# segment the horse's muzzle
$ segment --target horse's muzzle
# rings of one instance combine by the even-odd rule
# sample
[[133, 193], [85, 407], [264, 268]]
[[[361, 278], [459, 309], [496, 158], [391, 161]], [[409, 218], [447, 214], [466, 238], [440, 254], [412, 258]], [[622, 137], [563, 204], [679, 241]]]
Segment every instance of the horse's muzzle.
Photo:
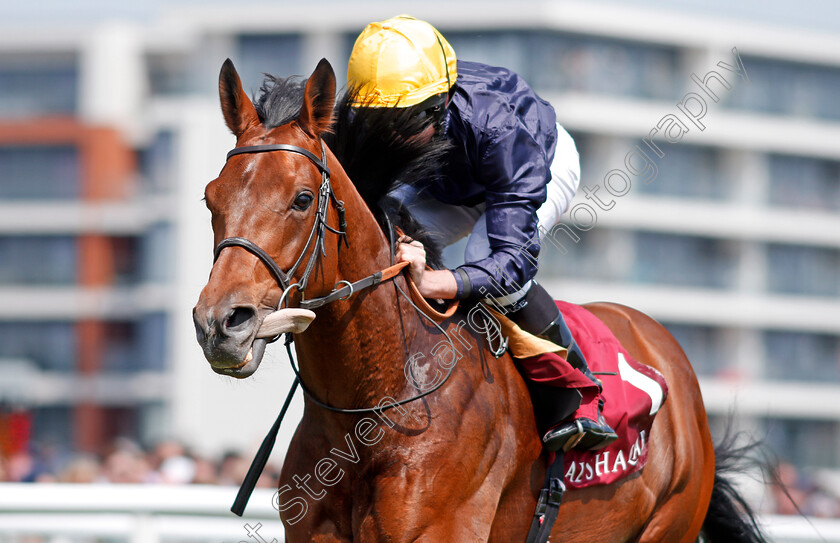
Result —
[[298, 308], [283, 308], [260, 316], [255, 306], [243, 304], [237, 305], [218, 304], [211, 306], [204, 305], [201, 299], [192, 312], [197, 340], [213, 370], [221, 374], [241, 378], [248, 377], [258, 368], [268, 342], [285, 333], [299, 334], [305, 330], [315, 317], [315, 313], [309, 310]]
[[259, 323], [256, 307], [250, 305], [232, 306], [205, 306], [198, 304], [193, 311], [193, 318], [195, 326], [197, 340], [202, 349], [207, 360], [215, 370], [220, 370], [236, 368], [246, 363], [246, 359], [250, 353], [252, 357], [255, 353], [251, 352], [252, 347]]

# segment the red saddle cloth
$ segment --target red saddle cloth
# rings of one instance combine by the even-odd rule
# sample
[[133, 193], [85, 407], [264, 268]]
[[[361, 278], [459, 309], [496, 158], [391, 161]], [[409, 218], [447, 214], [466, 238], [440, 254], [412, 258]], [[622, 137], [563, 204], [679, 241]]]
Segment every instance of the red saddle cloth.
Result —
[[[607, 372], [616, 375], [596, 375], [603, 382], [604, 417], [618, 435], [618, 439], [606, 448], [596, 451], [569, 451], [564, 458], [565, 469], [564, 482], [568, 488], [582, 488], [613, 483], [642, 469], [647, 459], [649, 434], [655, 415], [667, 397], [667, 385], [663, 376], [656, 370], [633, 359], [606, 325], [590, 312], [581, 306], [558, 301], [558, 305], [592, 371], [596, 373]], [[549, 371], [538, 381], [555, 386], [575, 388], [583, 383], [577, 370], [570, 371], [570, 365], [558, 353], [545, 353], [519, 361], [524, 367], [535, 369], [552, 365], [555, 383], [547, 379]], [[527, 371], [533, 377], [534, 372]]]

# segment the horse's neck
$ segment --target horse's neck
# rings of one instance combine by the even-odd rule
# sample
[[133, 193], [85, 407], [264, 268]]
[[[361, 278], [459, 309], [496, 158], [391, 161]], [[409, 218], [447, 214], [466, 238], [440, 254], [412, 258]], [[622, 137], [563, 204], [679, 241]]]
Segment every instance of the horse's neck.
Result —
[[[415, 311], [402, 297], [394, 283], [405, 285], [401, 276], [353, 295], [349, 300], [335, 302], [318, 309], [316, 318], [308, 330], [297, 339], [301, 363], [301, 375], [305, 384], [319, 399], [337, 407], [370, 407], [386, 396], [396, 397], [406, 386], [404, 364], [412, 354], [423, 350], [430, 337], [421, 324]], [[390, 266], [390, 248], [373, 216], [354, 189], [338, 196], [344, 200], [347, 210], [347, 232], [349, 247], [341, 249], [338, 256], [337, 279], [353, 282]]]

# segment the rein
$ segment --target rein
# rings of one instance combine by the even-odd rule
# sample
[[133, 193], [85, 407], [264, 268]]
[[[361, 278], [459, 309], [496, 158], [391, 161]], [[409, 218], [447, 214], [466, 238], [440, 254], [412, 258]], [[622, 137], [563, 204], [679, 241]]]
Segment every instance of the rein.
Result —
[[[267, 268], [283, 290], [278, 307], [282, 306], [292, 288], [296, 288], [303, 293], [319, 256], [326, 256], [324, 240], [327, 229], [338, 235], [348, 248], [344, 202], [337, 199], [330, 184], [330, 171], [326, 164], [326, 147], [321, 140], [322, 155], [320, 159], [310, 151], [294, 145], [282, 144], [247, 146], [233, 149], [227, 155], [226, 160], [238, 154], [284, 151], [299, 154], [309, 159], [320, 171], [322, 175], [315, 221], [304, 248], [294, 264], [288, 271], [284, 272], [273, 258], [255, 243], [246, 238], [237, 236], [224, 239], [214, 249], [214, 264], [223, 250], [229, 247], [241, 247], [256, 256]], [[382, 406], [366, 408], [340, 408], [321, 402], [304, 384], [291, 352], [292, 334], [287, 332], [285, 343], [291, 366], [296, 376], [279, 415], [260, 447], [239, 490], [231, 511], [241, 516], [271, 453], [282, 421], [298, 386], [313, 403], [330, 411], [347, 414], [377, 413], [417, 400], [434, 392], [444, 385], [452, 375], [455, 365], [450, 366], [444, 378], [433, 387], [409, 398]], [[356, 292], [376, 286], [395, 277], [407, 266], [407, 262], [393, 264], [394, 230], [389, 223], [389, 230], [391, 253], [391, 266], [352, 283], [345, 280], [339, 281], [336, 286], [344, 284], [341, 288], [334, 288], [328, 295], [300, 302], [300, 307], [311, 310], [338, 300], [346, 299]], [[448, 332], [432, 317], [425, 312], [395, 283], [397, 289], [415, 309], [443, 333], [454, 352], [454, 343]], [[329, 204], [334, 203], [339, 215], [339, 229], [334, 229], [327, 224], [327, 213]], [[291, 283], [292, 279], [311, 247], [312, 251], [299, 283]], [[442, 320], [454, 314], [456, 303], [445, 314], [438, 313], [423, 301], [427, 309]], [[279, 335], [270, 341], [279, 339]]]
[[[309, 159], [319, 170], [322, 176], [317, 205], [316, 217], [305, 246], [290, 269], [284, 272], [273, 258], [255, 243], [243, 237], [230, 237], [221, 241], [214, 250], [214, 264], [223, 250], [229, 247], [241, 247], [256, 256], [268, 269], [283, 291], [278, 306], [280, 310], [292, 288], [297, 288], [303, 297], [306, 286], [319, 256], [326, 257], [325, 238], [327, 230], [339, 236], [339, 255], [342, 239], [348, 248], [344, 202], [337, 198], [331, 187], [325, 144], [321, 141], [322, 158], [301, 147], [286, 144], [259, 145], [236, 148], [227, 153], [226, 161], [239, 154], [284, 151], [299, 154]], [[262, 443], [241, 485], [231, 509], [234, 514], [241, 517], [273, 449], [282, 422], [298, 386], [313, 403], [329, 411], [353, 415], [374, 412], [378, 414], [385, 410], [415, 401], [435, 392], [449, 380], [456, 364], [452, 364], [441, 381], [426, 391], [413, 382], [420, 394], [382, 406], [363, 408], [339, 408], [320, 401], [304, 384], [291, 349], [293, 334], [287, 332], [285, 343], [291, 366], [296, 375], [280, 413]], [[557, 516], [565, 487], [562, 480], [563, 457], [560, 453], [549, 467], [525, 543], [542, 543], [547, 541]], [[373, 287], [396, 276], [407, 266], [407, 262], [394, 264], [394, 228], [389, 221], [390, 266], [353, 283], [343, 280], [338, 282], [328, 295], [299, 302], [303, 309], [313, 309], [335, 301], [347, 299], [357, 291]], [[422, 310], [395, 281], [395, 287], [414, 309], [433, 324], [448, 340], [453, 352], [457, 352], [452, 338], [439, 322]], [[457, 309], [457, 302], [444, 314], [437, 313], [425, 302], [409, 276], [408, 280], [413, 295], [442, 321]], [[334, 229], [327, 224], [327, 212], [331, 203], [335, 206], [339, 216], [339, 229]], [[299, 282], [290, 283], [310, 249], [311, 253]], [[498, 358], [508, 345], [506, 339], [493, 354]], [[269, 341], [280, 339], [278, 335]], [[488, 332], [488, 343], [491, 338]]]
[[[326, 163], [326, 145], [321, 141], [322, 155], [321, 159], [311, 152], [298, 146], [287, 144], [276, 144], [238, 147], [227, 153], [226, 162], [234, 155], [278, 151], [284, 151], [299, 154], [309, 159], [320, 170], [322, 177], [317, 206], [316, 219], [305, 246], [295, 263], [288, 271], [284, 272], [273, 258], [255, 243], [244, 237], [229, 237], [219, 242], [214, 252], [214, 264], [224, 248], [238, 246], [258, 257], [262, 261], [283, 290], [278, 308], [282, 306], [292, 288], [304, 291], [318, 257], [326, 254], [324, 241], [326, 230], [338, 234], [348, 248], [344, 202], [337, 199], [330, 184], [330, 171]], [[405, 262], [393, 264], [394, 229], [388, 221], [391, 252], [391, 266], [352, 283], [345, 280], [339, 281], [336, 286], [344, 284], [342, 288], [334, 288], [328, 295], [299, 302], [299, 306], [304, 309], [314, 309], [338, 300], [346, 299], [356, 292], [376, 286], [397, 276], [409, 264]], [[295, 365], [291, 350], [292, 334], [288, 333], [285, 341], [292, 368], [303, 391], [316, 405], [334, 412], [353, 414], [377, 412], [419, 399], [435, 391], [447, 381], [454, 367], [450, 367], [446, 377], [434, 387], [415, 396], [386, 407], [358, 408], [338, 408], [322, 402], [303, 384], [299, 371]], [[400, 292], [418, 312], [435, 325], [446, 337], [454, 350], [454, 343], [448, 333], [431, 317], [413, 302], [410, 297], [397, 286]], [[339, 212], [339, 229], [333, 229], [327, 223], [327, 209], [332, 201]], [[291, 283], [294, 274], [300, 266], [311, 246], [314, 250], [308, 261], [302, 277], [298, 283]], [[457, 307], [457, 303], [445, 314], [438, 313], [425, 304], [438, 318], [449, 318]], [[279, 335], [270, 341], [278, 340]]]
[[[255, 255], [266, 267], [283, 290], [279, 309], [291, 289], [296, 288], [303, 293], [306, 287], [319, 255], [326, 256], [325, 241], [326, 230], [337, 234], [348, 248], [344, 202], [338, 199], [332, 189], [330, 181], [330, 171], [326, 163], [326, 148], [321, 140], [322, 155], [320, 159], [313, 153], [306, 149], [288, 144], [275, 144], [239, 147], [228, 152], [226, 162], [234, 155], [278, 151], [292, 152], [307, 157], [322, 173], [322, 181], [319, 191], [316, 219], [305, 246], [295, 263], [288, 271], [284, 272], [272, 257], [255, 243], [244, 237], [236, 236], [224, 239], [214, 249], [214, 264], [224, 248], [238, 246]], [[352, 283], [344, 280], [338, 282], [330, 293], [325, 296], [301, 300], [298, 306], [304, 309], [312, 310], [338, 300], [343, 300], [362, 290], [376, 286], [395, 277], [409, 264], [405, 262], [394, 264], [392, 259], [391, 266]], [[335, 204], [339, 217], [339, 226], [336, 230], [327, 224], [327, 210], [330, 203]], [[310, 257], [300, 281], [296, 283], [291, 283], [294, 273], [298, 270], [311, 246], [314, 252]], [[457, 303], [445, 314], [435, 314], [439, 318], [447, 318], [453, 314]], [[431, 307], [427, 305], [426, 310], [436, 313]]]

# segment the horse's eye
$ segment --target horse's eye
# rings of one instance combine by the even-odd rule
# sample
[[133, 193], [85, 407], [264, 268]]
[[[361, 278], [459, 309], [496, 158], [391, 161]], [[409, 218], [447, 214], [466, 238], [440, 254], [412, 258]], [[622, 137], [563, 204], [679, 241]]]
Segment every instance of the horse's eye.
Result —
[[307, 209], [311, 205], [313, 201], [313, 195], [307, 192], [303, 192], [298, 194], [293, 203], [293, 208], [302, 211]]

